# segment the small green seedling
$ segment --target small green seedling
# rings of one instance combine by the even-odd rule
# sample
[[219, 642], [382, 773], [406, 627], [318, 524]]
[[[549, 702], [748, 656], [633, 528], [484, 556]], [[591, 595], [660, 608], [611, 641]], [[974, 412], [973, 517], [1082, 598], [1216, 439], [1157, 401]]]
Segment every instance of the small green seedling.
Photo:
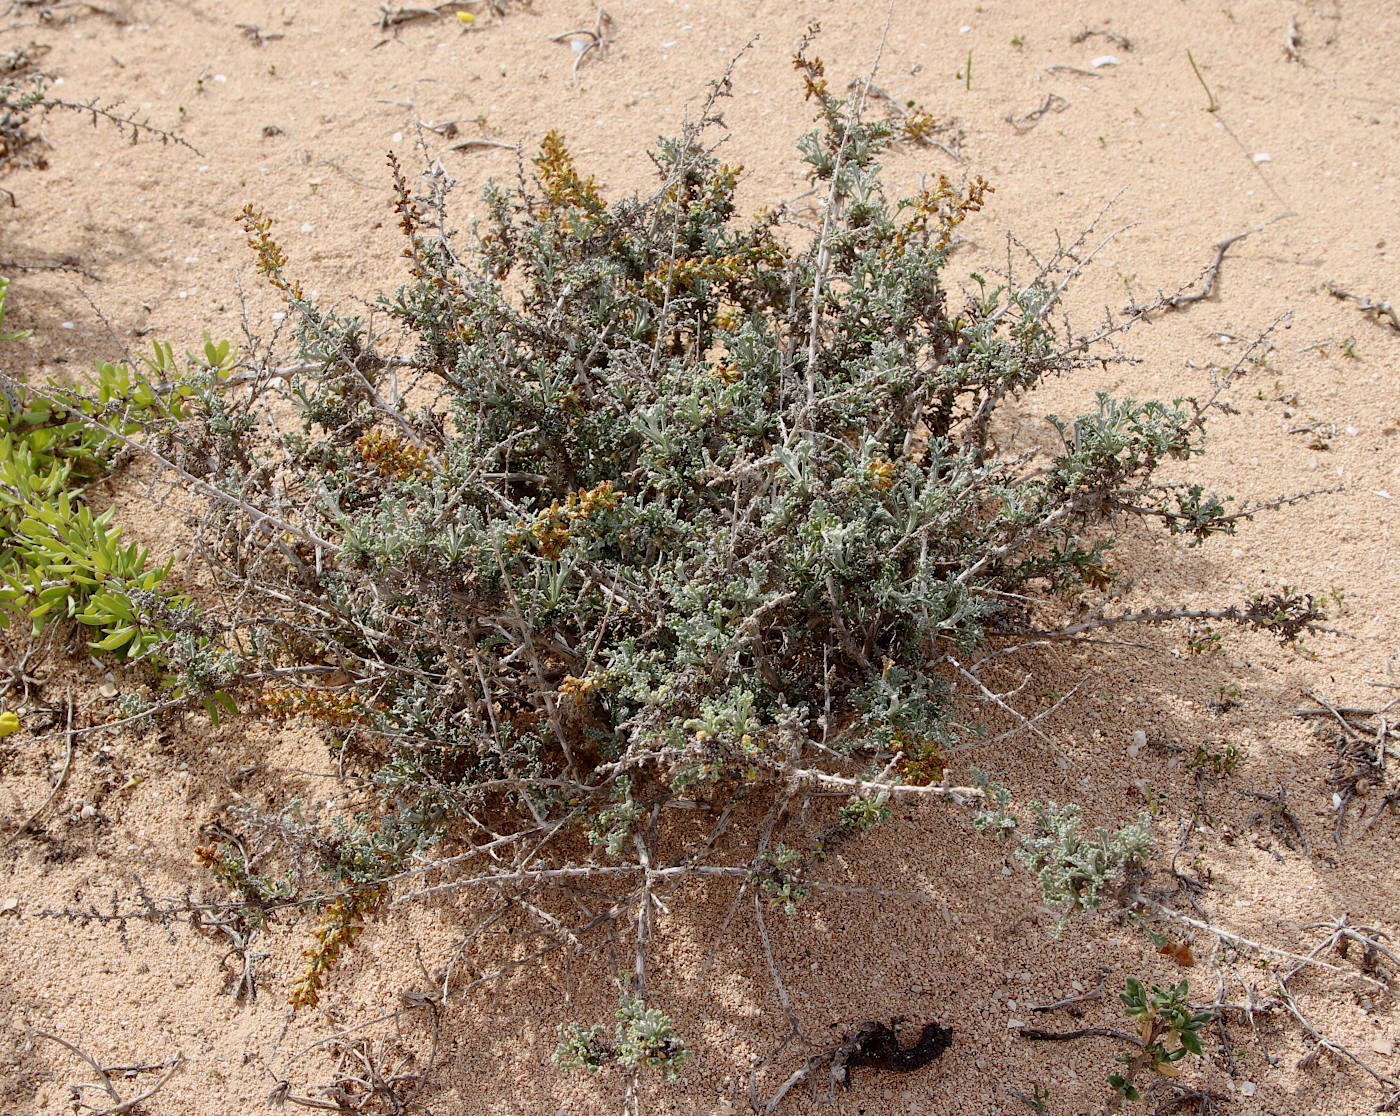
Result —
[[1141, 1100], [1141, 1094], [1135, 1083], [1136, 1073], [1145, 1068], [1173, 1076], [1179, 1072], [1178, 1063], [1189, 1054], [1202, 1055], [1201, 1028], [1214, 1017], [1210, 1012], [1193, 1012], [1188, 1001], [1189, 985], [1186, 980], [1165, 989], [1154, 985], [1149, 993], [1143, 982], [1135, 978], [1128, 978], [1120, 998], [1128, 1015], [1137, 1022], [1144, 1049], [1139, 1055], [1121, 1055], [1119, 1059], [1125, 1066], [1124, 1072], [1109, 1075], [1108, 1079], [1116, 1094], [1131, 1102]]
[[810, 897], [810, 889], [803, 886], [787, 874], [787, 869], [796, 867], [801, 855], [798, 850], [779, 844], [776, 848], [763, 850], [762, 858], [766, 863], [766, 868], [754, 874], [754, 878], [768, 898], [771, 905], [781, 907], [788, 914], [796, 912], [796, 901]]
[[1236, 745], [1232, 743], [1227, 745], [1220, 751], [1210, 751], [1198, 744], [1194, 757], [1188, 763], [1189, 770], [1205, 772], [1219, 778], [1234, 771], [1244, 759], [1244, 752]]
[[1207, 84], [1201, 72], [1190, 51], [1187, 51], [1188, 60], [1197, 78], [1208, 97], [1207, 112], [1212, 114], [1218, 111], [1219, 105], [1213, 93]]

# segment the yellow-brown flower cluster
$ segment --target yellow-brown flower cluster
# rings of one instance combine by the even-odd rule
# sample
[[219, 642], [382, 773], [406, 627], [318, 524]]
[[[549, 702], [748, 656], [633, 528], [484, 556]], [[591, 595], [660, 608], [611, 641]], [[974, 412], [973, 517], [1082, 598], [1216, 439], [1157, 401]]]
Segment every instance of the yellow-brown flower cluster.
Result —
[[577, 677], [567, 674], [559, 686], [559, 693], [570, 698], [575, 701], [583, 701], [597, 687], [597, 682], [594, 676]]
[[313, 1007], [318, 1003], [320, 991], [326, 977], [346, 950], [352, 946], [365, 927], [365, 920], [382, 902], [388, 893], [387, 885], [377, 884], [353, 889], [333, 900], [325, 910], [321, 922], [314, 932], [317, 942], [303, 953], [308, 962], [307, 969], [295, 987], [290, 1002], [294, 1010], [304, 1007]]
[[914, 214], [897, 233], [894, 244], [896, 250], [900, 249], [917, 234], [927, 234], [930, 221], [936, 222], [938, 230], [934, 246], [941, 248], [949, 243], [957, 226], [961, 224], [969, 213], [979, 212], [984, 206], [986, 194], [994, 192], [994, 188], [979, 176], [968, 184], [965, 195], [960, 195], [945, 175], [940, 174], [936, 184], [922, 191], [914, 203]]
[[355, 442], [355, 447], [361, 458], [380, 476], [401, 480], [426, 473], [430, 453], [425, 447], [413, 445], [404, 439], [378, 430], [370, 430], [361, 435]]
[[737, 307], [725, 306], [718, 310], [713, 317], [713, 323], [716, 328], [728, 331], [736, 331], [743, 323], [742, 313]]
[[566, 675], [558, 688], [559, 693], [580, 704], [585, 703], [593, 693], [610, 689], [618, 683], [619, 679], [616, 672], [610, 669], [599, 671], [595, 670], [581, 677]]
[[770, 242], [759, 242], [736, 253], [716, 257], [708, 254], [698, 259], [682, 259], [669, 262], [646, 275], [643, 280], [642, 293], [649, 301], [659, 304], [673, 294], [690, 291], [697, 282], [738, 283], [751, 274], [757, 265], [766, 263], [772, 266], [780, 266], [785, 262], [781, 250]]
[[284, 251], [271, 235], [271, 218], [259, 211], [251, 203], [246, 205], [240, 213], [239, 218], [248, 237], [248, 243], [256, 254], [258, 271], [267, 276], [270, 284], [294, 300], [301, 300], [303, 296], [300, 282], [286, 280], [283, 271], [288, 261]]
[[260, 702], [269, 715], [281, 718], [304, 715], [328, 725], [346, 727], [359, 723], [368, 711], [368, 704], [362, 695], [352, 690], [335, 690], [315, 687], [306, 689], [296, 688], [268, 689], [261, 695]]
[[895, 468], [893, 463], [882, 457], [875, 457], [868, 462], [866, 467], [873, 486], [880, 491], [886, 491], [893, 487]]
[[824, 64], [821, 59], [808, 56], [807, 50], [820, 32], [820, 24], [813, 20], [809, 25], [793, 57], [793, 68], [803, 75], [804, 87], [804, 99], [809, 100], [814, 96], [824, 104], [831, 98], [825, 75]]
[[563, 502], [555, 500], [522, 532], [517, 532], [513, 540], [517, 547], [531, 540], [541, 556], [551, 560], [557, 559], [568, 546], [574, 529], [596, 513], [616, 507], [620, 499], [611, 481], [605, 481], [591, 489], [570, 493]]
[[580, 176], [559, 132], [551, 130], [542, 141], [540, 154], [534, 161], [539, 170], [539, 176], [546, 200], [553, 209], [580, 209], [591, 215], [601, 214], [607, 207], [592, 176], [585, 178]]
[[905, 117], [900, 127], [900, 132], [903, 138], [915, 143], [926, 143], [939, 131], [940, 127], [938, 120], [925, 110], [914, 110]]

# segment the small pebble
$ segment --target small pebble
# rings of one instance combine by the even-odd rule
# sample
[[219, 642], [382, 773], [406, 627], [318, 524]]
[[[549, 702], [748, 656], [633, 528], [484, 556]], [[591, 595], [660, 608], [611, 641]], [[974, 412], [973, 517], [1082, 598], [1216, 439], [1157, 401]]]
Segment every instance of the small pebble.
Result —
[[1100, 68], [1104, 66], [1114, 66], [1119, 65], [1119, 61], [1114, 55], [1103, 55], [1092, 60], [1091, 65], [1094, 68]]
[[1256, 1084], [1250, 1081], [1245, 1081], [1240, 1086], [1240, 1093], [1246, 1097], [1251, 1097], [1255, 1095], [1256, 1091]]
[[1266, 153], [1258, 153], [1253, 156], [1253, 163], [1258, 164], [1267, 163], [1272, 161], [1270, 155]]

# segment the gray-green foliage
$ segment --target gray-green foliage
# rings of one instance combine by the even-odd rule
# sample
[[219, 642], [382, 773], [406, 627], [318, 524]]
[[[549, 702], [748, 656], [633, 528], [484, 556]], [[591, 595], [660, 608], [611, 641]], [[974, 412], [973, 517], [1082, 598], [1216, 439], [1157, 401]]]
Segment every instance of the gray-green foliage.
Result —
[[[1065, 451], [1046, 464], [999, 455], [988, 429], [996, 409], [1086, 358], [1053, 328], [1050, 278], [956, 294], [944, 285], [952, 229], [982, 202], [983, 185], [960, 192], [944, 180], [903, 201], [887, 196], [875, 156], [898, 137], [893, 127], [853, 120], [846, 102], [823, 94], [827, 127], [803, 139], [813, 177], [833, 198], [824, 244], [804, 247], [770, 215], [740, 220], [733, 197], [739, 174], [701, 149], [699, 129], [659, 147], [657, 190], [609, 205], [551, 135], [537, 161], [538, 195], [491, 188], [486, 221], [462, 243], [437, 234], [446, 186], [439, 175], [415, 195], [401, 179], [399, 202], [414, 279], [385, 304], [419, 343], [407, 369], [379, 355], [364, 322], [313, 306], [291, 279], [265, 219], [249, 216], [260, 263], [297, 309], [305, 370], [285, 390], [302, 417], [299, 431], [251, 431], [211, 473], [230, 495], [220, 510], [232, 539], [261, 513], [299, 528], [291, 548], [267, 549], [248, 572], [251, 590], [298, 581], [309, 602], [281, 632], [281, 662], [375, 663], [378, 729], [404, 732], [403, 700], [426, 702], [432, 739], [480, 758], [454, 771], [456, 787], [508, 773], [567, 779], [573, 796], [606, 803], [624, 773], [636, 794], [776, 776], [813, 735], [863, 770], [916, 743], [950, 739], [943, 651], [976, 646], [989, 626], [1014, 617], [1007, 594], [1095, 582], [1108, 541], [1095, 531], [1113, 509], [1138, 504], [1157, 465], [1199, 449], [1199, 417], [1189, 407], [1100, 399], [1092, 415], [1065, 426]], [[511, 716], [485, 717], [484, 693]]]
[[[998, 414], [1048, 379], [1098, 362], [1091, 340], [1058, 327], [1059, 296], [1081, 264], [1071, 250], [1023, 280], [949, 277], [954, 230], [981, 207], [989, 186], [936, 180], [904, 199], [889, 193], [877, 158], [894, 142], [918, 142], [924, 125], [858, 118], [854, 103], [830, 93], [816, 60], [798, 57], [821, 120], [799, 145], [823, 207], [814, 226], [767, 211], [743, 218], [735, 201], [741, 168], [721, 164], [707, 145], [719, 127], [712, 100], [695, 126], [655, 150], [658, 180], [651, 192], [610, 202], [551, 132], [521, 189], [489, 188], [483, 220], [468, 233], [451, 232], [448, 177], [437, 166], [412, 187], [392, 162], [410, 280], [381, 305], [415, 345], [408, 357], [389, 355], [369, 323], [307, 299], [266, 218], [249, 206], [243, 217], [261, 271], [288, 300], [300, 344], [295, 374], [254, 376], [209, 409], [205, 430], [175, 429], [170, 453], [201, 462], [200, 479], [212, 489], [204, 540], [246, 611], [262, 616], [253, 647], [258, 668], [287, 680], [338, 669], [336, 689], [288, 682], [263, 696], [270, 711], [314, 715], [355, 745], [392, 809], [375, 840], [385, 871], [438, 842], [488, 843], [516, 888], [584, 878], [642, 927], [653, 897], [724, 847], [691, 826], [695, 808], [724, 818], [740, 796], [763, 807], [803, 778], [924, 782], [939, 777], [939, 749], [963, 733], [951, 715], [949, 656], [1028, 622], [1026, 601], [1103, 585], [1111, 517], [1127, 511], [1179, 529], [1153, 478], [1162, 462], [1199, 452], [1204, 407], [1098, 398], [1088, 415], [1061, 423], [1062, 452], [1037, 460], [1003, 452], [992, 433]], [[808, 888], [751, 844], [712, 871], [752, 882], [785, 907]], [[886, 815], [885, 799], [861, 792], [842, 819], [853, 834]], [[1205, 515], [1191, 529], [1202, 536], [1228, 526]], [[283, 409], [251, 405], [280, 392]]]
[[1144, 813], [1137, 821], [1113, 831], [1097, 826], [1089, 836], [1081, 832], [1081, 809], [1076, 805], [1057, 806], [1033, 801], [1027, 804], [1035, 822], [1035, 832], [1021, 832], [1017, 857], [1036, 878], [1046, 903], [1059, 910], [1062, 922], [1075, 912], [1097, 910], [1102, 904], [1105, 893], [1143, 863], [1151, 849], [1150, 818]]
[[102, 103], [98, 97], [87, 101], [67, 101], [54, 95], [55, 77], [41, 69], [41, 61], [48, 50], [47, 46], [32, 43], [0, 53], [0, 170], [41, 138], [38, 130], [31, 127], [33, 120], [55, 110], [82, 113], [95, 125], [101, 120], [114, 127], [134, 143], [143, 137], [159, 139], [164, 144], [172, 142], [194, 150], [185, 140], [152, 124], [131, 112], [123, 112], [120, 102]]
[[605, 1065], [615, 1064], [626, 1070], [659, 1069], [667, 1081], [675, 1081], [689, 1053], [674, 1032], [671, 1020], [659, 1009], [649, 1008], [641, 998], [630, 996], [624, 999], [616, 1014], [617, 1019], [611, 1041], [604, 1037], [604, 1029], [601, 1023], [586, 1027], [577, 1023], [564, 1024], [559, 1027], [560, 1041], [553, 1059], [561, 1069], [582, 1069], [594, 1074]]

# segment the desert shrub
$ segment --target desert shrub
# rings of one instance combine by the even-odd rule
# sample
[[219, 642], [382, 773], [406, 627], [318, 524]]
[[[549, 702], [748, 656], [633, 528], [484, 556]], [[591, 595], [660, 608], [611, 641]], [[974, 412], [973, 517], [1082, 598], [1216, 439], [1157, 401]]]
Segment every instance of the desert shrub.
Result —
[[1118, 1059], [1125, 1067], [1123, 1072], [1109, 1075], [1109, 1083], [1118, 1097], [1136, 1102], [1142, 1097], [1135, 1080], [1143, 1070], [1150, 1068], [1164, 1074], [1173, 1075], [1180, 1072], [1178, 1063], [1191, 1054], [1203, 1055], [1202, 1029], [1216, 1017], [1212, 1011], [1196, 1012], [1188, 1001], [1189, 985], [1185, 980], [1165, 988], [1153, 985], [1150, 992], [1138, 978], [1127, 978], [1124, 992], [1118, 994], [1127, 1014], [1138, 1026], [1142, 1048], [1139, 1053], [1120, 1055]]
[[[1114, 517], [1130, 513], [1201, 539], [1234, 526], [1219, 499], [1158, 484], [1159, 466], [1200, 452], [1207, 404], [1096, 398], [1087, 414], [1057, 423], [1062, 448], [1039, 459], [1002, 452], [993, 434], [998, 414], [1051, 378], [1113, 357], [1059, 323], [1061, 296], [1088, 254], [1079, 242], [1025, 278], [946, 280], [957, 226], [981, 208], [991, 186], [937, 178], [907, 199], [888, 195], [877, 158], [893, 144], [920, 141], [922, 115], [872, 119], [860, 93], [838, 98], [805, 48], [796, 58], [819, 122], [798, 144], [821, 203], [811, 222], [775, 210], [744, 218], [735, 200], [742, 171], [717, 159], [719, 84], [696, 124], [656, 147], [654, 191], [610, 202], [552, 132], [516, 188], [489, 187], [485, 218], [466, 233], [451, 229], [449, 177], [437, 166], [412, 185], [390, 157], [409, 280], [381, 304], [415, 347], [395, 357], [368, 321], [307, 298], [269, 220], [250, 205], [242, 217], [261, 272], [287, 299], [300, 350], [288, 368], [265, 361], [193, 401], [189, 419], [161, 430], [156, 456], [208, 499], [199, 542], [241, 611], [228, 619], [268, 715], [319, 721], [349, 767], [372, 777], [384, 806], [319, 846], [331, 883], [297, 1004], [315, 1004], [332, 963], [391, 888], [469, 888], [526, 917], [561, 945], [606, 922], [636, 942], [628, 1015], [611, 1046], [597, 1027], [566, 1032], [564, 1062], [643, 1064], [674, 1051], [667, 1022], [643, 1006], [654, 897], [688, 879], [731, 880], [790, 910], [808, 893], [824, 850], [882, 820], [894, 794], [981, 795], [943, 786], [943, 749], [961, 738], [949, 687], [966, 653], [1029, 622], [1029, 601], [1103, 587]], [[830, 834], [808, 854], [771, 841], [789, 796], [805, 785], [835, 791]], [[587, 886], [606, 911], [579, 927], [553, 886]], [[754, 838], [724, 837], [739, 802], [769, 818]]]
[[593, 1073], [612, 1061], [634, 1072], [645, 1067], [659, 1069], [667, 1080], [674, 1081], [688, 1052], [673, 1033], [670, 1020], [657, 1009], [649, 1008], [638, 998], [625, 997], [616, 1014], [615, 1034], [611, 1043], [603, 1038], [601, 1025], [586, 1027], [576, 1023], [561, 1025], [559, 1029], [560, 1041], [553, 1059], [562, 1069], [578, 1069]]

